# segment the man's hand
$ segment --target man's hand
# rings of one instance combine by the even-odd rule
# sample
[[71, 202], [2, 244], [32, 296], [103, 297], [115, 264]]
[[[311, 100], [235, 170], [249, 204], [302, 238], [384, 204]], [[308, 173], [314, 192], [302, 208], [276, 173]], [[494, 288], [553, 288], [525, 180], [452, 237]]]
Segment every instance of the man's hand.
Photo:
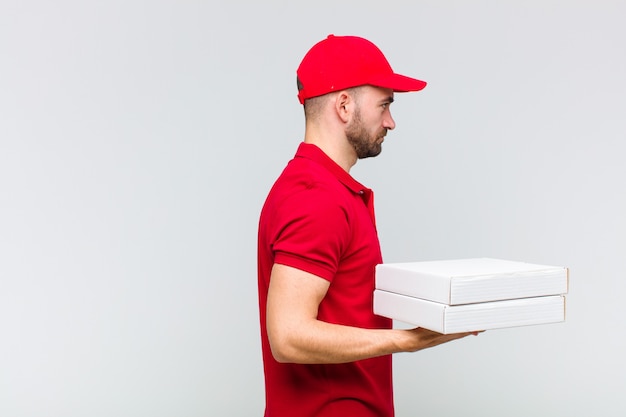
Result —
[[448, 334], [443, 334], [423, 328], [414, 328], [416, 329], [405, 330], [407, 338], [406, 345], [402, 345], [401, 348], [403, 351], [410, 352], [421, 350], [466, 337], [472, 335], [476, 335], [482, 332], [482, 331]]

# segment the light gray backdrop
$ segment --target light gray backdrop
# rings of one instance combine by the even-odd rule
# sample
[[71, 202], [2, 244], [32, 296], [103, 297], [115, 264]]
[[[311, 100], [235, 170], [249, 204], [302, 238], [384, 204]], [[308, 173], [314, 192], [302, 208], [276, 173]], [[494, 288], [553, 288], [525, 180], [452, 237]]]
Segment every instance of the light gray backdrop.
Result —
[[394, 69], [430, 82], [420, 94], [399, 94], [392, 108], [397, 124], [379, 158], [358, 163], [352, 175], [376, 190], [379, 230], [386, 262], [486, 256], [567, 266], [572, 270], [566, 323], [495, 331], [434, 349], [394, 357], [397, 416], [623, 416], [626, 411], [624, 319], [626, 224], [624, 145], [626, 134], [626, 3], [618, 1], [321, 1], [311, 2], [279, 1], [1, 1], [0, 6], [0, 415], [8, 417], [149, 416], [261, 416], [264, 402], [256, 294], [256, 229], [258, 213], [269, 188], [303, 137], [303, 116], [296, 98], [295, 69], [307, 49], [330, 33], [362, 35], [384, 50]]

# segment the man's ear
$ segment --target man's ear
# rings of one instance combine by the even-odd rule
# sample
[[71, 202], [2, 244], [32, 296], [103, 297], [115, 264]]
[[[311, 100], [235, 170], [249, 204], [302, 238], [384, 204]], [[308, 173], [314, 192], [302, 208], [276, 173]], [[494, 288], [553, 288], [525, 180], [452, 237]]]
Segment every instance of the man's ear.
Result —
[[335, 101], [335, 109], [339, 118], [345, 123], [348, 123], [351, 117], [353, 111], [354, 103], [354, 99], [348, 91], [341, 91], [337, 93]]

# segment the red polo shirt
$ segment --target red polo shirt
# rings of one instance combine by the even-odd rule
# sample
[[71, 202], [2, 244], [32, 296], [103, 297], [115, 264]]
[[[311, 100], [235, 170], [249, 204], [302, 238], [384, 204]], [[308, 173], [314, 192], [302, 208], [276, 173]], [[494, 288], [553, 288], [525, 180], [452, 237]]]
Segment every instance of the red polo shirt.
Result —
[[374, 315], [372, 309], [375, 265], [383, 262], [375, 225], [372, 192], [355, 180], [316, 146], [302, 143], [295, 154], [270, 191], [260, 216], [258, 248], [258, 288], [266, 393], [266, 417], [345, 417], [349, 416], [370, 417], [393, 416], [391, 361], [390, 355], [349, 363], [316, 365], [282, 364], [275, 361], [270, 350], [266, 328], [266, 302], [271, 270], [274, 263], [284, 264], [316, 275], [331, 282], [328, 291], [319, 308], [318, 319], [327, 322], [365, 328], [391, 328], [391, 320]]

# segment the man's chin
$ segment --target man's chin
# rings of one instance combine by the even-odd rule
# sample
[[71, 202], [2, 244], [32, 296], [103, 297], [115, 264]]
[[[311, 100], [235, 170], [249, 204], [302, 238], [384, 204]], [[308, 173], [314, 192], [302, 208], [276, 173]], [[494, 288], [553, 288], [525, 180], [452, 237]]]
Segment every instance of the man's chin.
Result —
[[378, 156], [382, 151], [382, 146], [379, 144], [378, 146], [368, 149], [368, 152], [361, 155], [359, 155], [359, 159], [364, 159]]

